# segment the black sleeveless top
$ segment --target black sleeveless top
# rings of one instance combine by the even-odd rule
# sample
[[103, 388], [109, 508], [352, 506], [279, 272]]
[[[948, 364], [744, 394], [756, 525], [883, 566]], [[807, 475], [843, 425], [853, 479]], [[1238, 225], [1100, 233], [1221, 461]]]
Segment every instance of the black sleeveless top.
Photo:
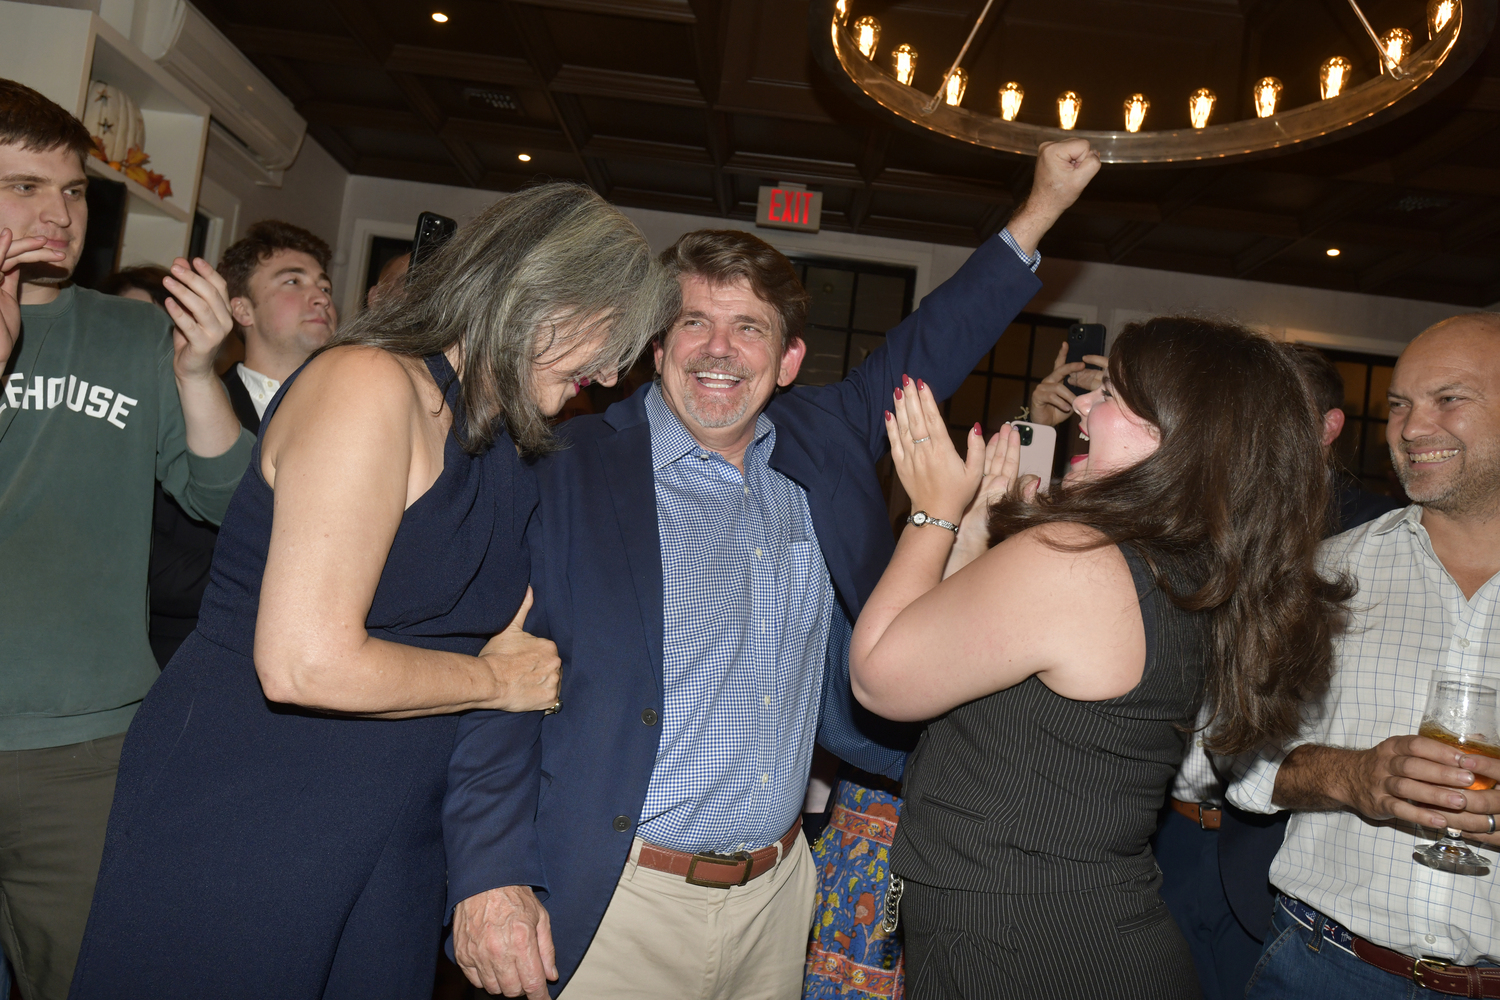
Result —
[[924, 885], [981, 892], [1040, 893], [1081, 890], [1120, 883], [1156, 873], [1148, 841], [1157, 826], [1157, 815], [1185, 754], [1189, 727], [1194, 723], [1210, 648], [1207, 616], [1179, 610], [1156, 584], [1142, 557], [1121, 545], [1136, 585], [1145, 629], [1146, 655], [1142, 681], [1124, 696], [1097, 702], [1071, 700], [1055, 693], [1034, 675], [1017, 685], [960, 706], [928, 726], [907, 766], [903, 806], [892, 849], [892, 872]]

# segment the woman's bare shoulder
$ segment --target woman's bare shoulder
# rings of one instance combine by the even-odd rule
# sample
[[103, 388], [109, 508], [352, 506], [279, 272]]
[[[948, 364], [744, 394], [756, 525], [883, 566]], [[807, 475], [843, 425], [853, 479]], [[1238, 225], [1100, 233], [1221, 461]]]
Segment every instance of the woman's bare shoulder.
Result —
[[388, 393], [411, 393], [416, 391], [413, 362], [383, 349], [362, 345], [338, 345], [324, 351], [306, 365], [289, 394], [301, 383], [305, 382], [324, 390], [347, 387]]

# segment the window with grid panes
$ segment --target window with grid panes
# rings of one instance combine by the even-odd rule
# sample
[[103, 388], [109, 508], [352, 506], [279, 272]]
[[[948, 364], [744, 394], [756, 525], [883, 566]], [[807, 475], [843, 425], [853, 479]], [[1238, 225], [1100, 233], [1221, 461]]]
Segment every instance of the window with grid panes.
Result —
[[1319, 348], [1335, 364], [1344, 380], [1345, 394], [1343, 409], [1346, 415], [1345, 428], [1333, 446], [1340, 465], [1359, 479], [1366, 489], [1386, 495], [1402, 496], [1391, 463], [1386, 438], [1388, 411], [1387, 393], [1396, 360], [1388, 356]]
[[[1005, 421], [1023, 419], [1023, 408], [1028, 407], [1032, 389], [1056, 368], [1058, 351], [1066, 342], [1068, 327], [1080, 320], [1022, 312], [1007, 328], [994, 347], [978, 364], [944, 408], [950, 433], [962, 455], [969, 431], [976, 422], [983, 426], [986, 438], [995, 433]], [[1057, 428], [1058, 444], [1054, 464], [1054, 476], [1060, 476], [1066, 471], [1069, 458], [1079, 450], [1076, 416]]]
[[912, 310], [916, 269], [854, 261], [802, 256], [789, 257], [811, 299], [804, 334], [808, 350], [797, 379], [798, 384], [822, 385], [839, 380], [884, 342], [886, 331], [900, 323]]

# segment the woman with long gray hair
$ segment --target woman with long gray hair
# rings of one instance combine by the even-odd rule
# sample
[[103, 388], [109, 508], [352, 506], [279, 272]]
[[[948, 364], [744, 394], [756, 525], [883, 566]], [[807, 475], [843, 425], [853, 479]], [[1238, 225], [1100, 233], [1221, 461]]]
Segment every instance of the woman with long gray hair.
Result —
[[537, 493], [523, 456], [555, 447], [547, 421], [591, 378], [609, 384], [676, 312], [678, 290], [629, 220], [585, 188], [553, 183], [507, 197], [479, 216], [415, 271], [405, 295], [359, 317], [288, 380], [266, 411], [251, 463], [224, 521], [199, 624], [144, 701], [125, 743], [100, 877], [71, 995], [76, 998], [406, 998], [430, 995], [443, 920], [445, 877], [440, 808], [458, 711], [542, 711], [557, 703], [559, 661], [555, 646], [522, 630], [530, 602], [525, 534]]

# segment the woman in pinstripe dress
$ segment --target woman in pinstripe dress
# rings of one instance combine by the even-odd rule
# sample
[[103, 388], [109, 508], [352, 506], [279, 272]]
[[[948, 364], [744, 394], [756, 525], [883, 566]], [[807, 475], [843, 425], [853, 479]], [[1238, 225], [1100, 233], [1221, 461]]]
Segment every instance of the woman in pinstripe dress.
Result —
[[893, 887], [905, 931], [908, 997], [1190, 998], [1200, 995], [1189, 950], [1157, 894], [1160, 878], [1148, 841], [1202, 701], [1211, 707], [1209, 749], [1231, 755], [1295, 733], [1301, 700], [1330, 676], [1332, 632], [1350, 588], [1318, 578], [1312, 560], [1322, 534], [1328, 480], [1317, 415], [1293, 361], [1280, 345], [1239, 327], [1190, 319], [1159, 319], [1125, 329], [1112, 350], [1105, 384], [1076, 402], [1089, 453], [1050, 496], [1015, 492], [1020, 436], [1009, 426], [985, 447], [977, 425], [968, 436], [968, 460], [958, 457], [931, 392], [918, 380], [897, 390], [888, 425], [895, 465], [917, 512], [859, 619], [850, 656], [854, 693], [871, 710], [895, 720], [932, 719], [907, 769], [905, 803], [892, 852]]

